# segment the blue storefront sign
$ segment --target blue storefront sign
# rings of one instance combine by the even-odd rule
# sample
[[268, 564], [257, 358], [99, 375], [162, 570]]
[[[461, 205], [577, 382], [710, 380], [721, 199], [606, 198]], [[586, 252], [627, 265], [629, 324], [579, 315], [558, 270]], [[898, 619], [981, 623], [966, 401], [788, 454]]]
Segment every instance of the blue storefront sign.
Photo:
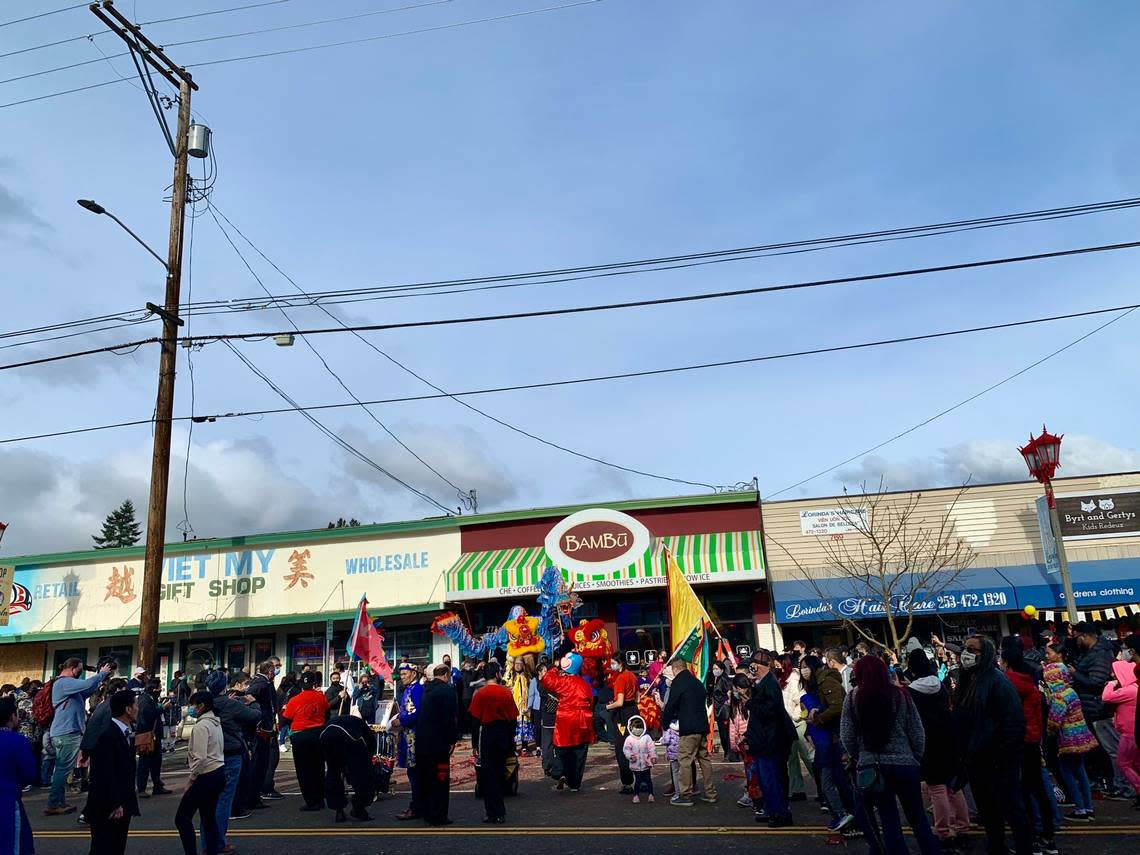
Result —
[[[1065, 608], [1064, 595], [1059, 577], [1044, 564], [992, 567], [978, 566], [964, 573], [944, 590], [929, 592], [918, 591], [914, 597], [897, 596], [892, 599], [892, 611], [902, 614], [912, 610], [915, 616], [1018, 611], [1030, 604], [1040, 609]], [[864, 582], [842, 578], [828, 578], [809, 582], [801, 579], [770, 582], [776, 623], [839, 622], [844, 619], [878, 619], [884, 616], [884, 602]], [[1140, 557], [1095, 561], [1070, 562], [1075, 599], [1079, 608], [1136, 603], [1140, 598]], [[909, 580], [904, 577], [896, 586], [896, 590], [911, 591]]]

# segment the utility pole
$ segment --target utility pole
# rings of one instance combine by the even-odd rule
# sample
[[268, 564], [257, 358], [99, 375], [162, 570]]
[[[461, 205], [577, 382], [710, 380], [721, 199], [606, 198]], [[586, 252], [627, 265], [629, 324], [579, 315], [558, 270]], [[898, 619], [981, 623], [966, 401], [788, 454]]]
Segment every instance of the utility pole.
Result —
[[173, 142], [175, 163], [172, 189], [165, 296], [160, 314], [163, 324], [154, 430], [153, 449], [138, 640], [138, 662], [150, 674], [155, 674], [158, 666], [157, 641], [159, 622], [161, 582], [167, 509], [178, 328], [182, 323], [179, 311], [185, 215], [188, 186], [188, 161], [191, 114], [191, 92], [199, 88], [187, 71], [177, 65], [136, 26], [115, 9], [112, 0], [103, 0], [102, 4], [92, 3], [89, 9], [126, 43], [131, 52], [179, 89], [178, 122]]

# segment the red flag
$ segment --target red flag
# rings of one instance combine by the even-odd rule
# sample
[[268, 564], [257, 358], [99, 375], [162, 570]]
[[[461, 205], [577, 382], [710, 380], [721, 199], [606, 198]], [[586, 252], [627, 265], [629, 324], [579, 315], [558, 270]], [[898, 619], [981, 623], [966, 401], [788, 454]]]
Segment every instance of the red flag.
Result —
[[6, 523], [0, 522], [0, 540], [2, 540], [4, 533], [8, 527]]
[[348, 639], [347, 650], [350, 656], [368, 664], [372, 672], [387, 680], [392, 679], [392, 669], [386, 658], [383, 648], [383, 636], [368, 616], [366, 597], [362, 597], [352, 631]]

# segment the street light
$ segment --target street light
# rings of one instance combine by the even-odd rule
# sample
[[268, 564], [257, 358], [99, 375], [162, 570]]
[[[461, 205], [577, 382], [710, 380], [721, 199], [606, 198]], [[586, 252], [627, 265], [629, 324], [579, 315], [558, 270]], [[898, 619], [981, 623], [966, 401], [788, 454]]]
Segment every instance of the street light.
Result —
[[108, 216], [150, 253], [154, 257], [158, 260], [169, 273], [169, 268], [166, 261], [131, 229], [117, 217], [112, 213], [108, 211], [101, 205], [93, 200], [84, 199], [80, 199], [76, 201], [81, 207], [95, 214]]
[[1049, 512], [1050, 525], [1057, 550], [1058, 564], [1066, 602], [1066, 612], [1070, 624], [1077, 624], [1077, 612], [1053, 488], [1051, 482], [1056, 470], [1060, 465], [1060, 449], [1063, 435], [1053, 435], [1043, 426], [1042, 434], [1037, 437], [1030, 436], [1030, 440], [1027, 445], [1018, 449], [1025, 461], [1031, 475], [1044, 486]]

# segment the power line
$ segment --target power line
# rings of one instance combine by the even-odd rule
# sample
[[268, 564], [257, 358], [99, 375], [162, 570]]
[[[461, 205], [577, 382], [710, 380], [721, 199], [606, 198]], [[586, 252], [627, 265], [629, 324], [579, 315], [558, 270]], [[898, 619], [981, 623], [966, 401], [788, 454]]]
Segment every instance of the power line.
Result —
[[281, 50], [201, 62], [188, 65], [187, 68], [199, 68], [217, 65], [300, 53], [372, 42], [394, 38], [435, 32], [523, 17], [599, 3], [604, 0], [577, 0], [574, 2], [506, 14], [405, 31], [401, 32]]
[[[266, 0], [264, 1], [220, 10], [216, 10], [142, 22], [137, 25], [142, 27], [154, 24], [173, 22], [239, 11], [290, 2], [292, 0]], [[104, 30], [96, 32], [79, 35], [51, 42], [24, 48], [0, 54], [0, 59], [12, 56], [106, 35], [110, 32]], [[84, 2], [83, 6], [90, 5]]]
[[[649, 472], [625, 466], [591, 455], [576, 450], [544, 438], [488, 413], [457, 397], [452, 396], [442, 388], [393, 357], [374, 343], [357, 332], [352, 332], [355, 337], [385, 359], [406, 373], [443, 395], [471, 411], [505, 428], [552, 448], [585, 460], [629, 473], [678, 484], [715, 489], [714, 485]], [[246, 243], [302, 294], [306, 293], [296, 281], [286, 273], [219, 210], [215, 208], [211, 211], [217, 213]], [[324, 306], [316, 303], [317, 307], [342, 327], [346, 326], [343, 321]], [[451, 484], [461, 496], [465, 495], [457, 486]], [[372, 413], [365, 407], [366, 412]]]
[[87, 7], [90, 4], [86, 2], [61, 8], [3, 22], [0, 22], [0, 28], [30, 21], [73, 10]]
[[[1125, 305], [1008, 322], [843, 345], [839, 345], [718, 361], [532, 383], [483, 388], [464, 391], [399, 397], [364, 401], [366, 405], [381, 405], [477, 396], [606, 382], [695, 371], [867, 349], [1047, 323], [1065, 320], [1116, 313], [1123, 317], [1138, 308], [1140, 304]], [[193, 417], [198, 423], [227, 419], [288, 413], [298, 409], [308, 411], [336, 410], [359, 406], [357, 401], [285, 408], [237, 411]], [[149, 424], [154, 419], [139, 419], [75, 429], [0, 439], [0, 444], [72, 435]], [[180, 416], [173, 421], [184, 421], [192, 417]], [[772, 495], [777, 495], [799, 485], [793, 485]], [[1087, 338], [1090, 333], [1076, 340], [1074, 344]], [[1104, 324], [1093, 331], [1098, 332], [1109, 324]]]
[[330, 429], [304, 409], [281, 388], [259, 369], [233, 345], [227, 342], [226, 347], [256, 375], [284, 400], [291, 405], [290, 409], [299, 413], [334, 443], [369, 467], [374, 469], [441, 510], [451, 516], [452, 510], [439, 502], [426, 493], [414, 487], [374, 461]]
[[[303, 337], [302, 340], [322, 365], [328, 374], [333, 377], [349, 396], [360, 404], [360, 408], [387, 434], [402, 448], [422, 465], [459, 494], [464, 494], [461, 489], [410, 447], [372, 412], [367, 406], [363, 404], [341, 377], [329, 364], [323, 355], [309, 340]], [[235, 253], [262, 289], [269, 295], [269, 291], [218, 219], [218, 214], [211, 203], [206, 206], [215, 223]], [[284, 308], [280, 310], [286, 321], [295, 329], [300, 330]]]
[[[983, 268], [1029, 261], [1060, 258], [1140, 247], [1140, 241], [1134, 241], [991, 259], [844, 277], [822, 279], [776, 285], [613, 303], [464, 317], [312, 329], [297, 331], [303, 335], [316, 335], [355, 331], [359, 332], [449, 326], [498, 321], [554, 317], [635, 308], [689, 303], [827, 286], [861, 283], [937, 273]], [[229, 340], [266, 338], [288, 333], [279, 331], [245, 333], [213, 334], [184, 339], [190, 341], [209, 342]]]
[[[1136, 248], [1140, 242], [1127, 242], [1016, 256], [879, 273], [689, 295], [635, 301], [513, 313], [390, 323], [318, 328], [299, 330], [220, 333], [184, 337], [179, 341], [204, 344], [236, 340], [261, 340], [289, 334], [311, 335], [449, 326], [497, 321], [563, 316], [633, 308], [687, 303], [842, 284], [851, 284], [970, 269], [976, 269], [1035, 260], [1049, 259]], [[63, 354], [0, 366], [4, 370], [57, 361], [104, 352], [109, 352], [156, 342], [156, 337], [98, 349]]]
[[[337, 42], [314, 45], [187, 64], [185, 68], [197, 68], [339, 47], [441, 31], [535, 15], [603, 2], [603, 0], [578, 0], [570, 3], [447, 24]], [[65, 95], [111, 85], [131, 78], [118, 78], [84, 86], [1, 104], [0, 109], [36, 102]], [[6, 83], [91, 64], [97, 60], [88, 60], [11, 79]], [[112, 58], [121, 56], [115, 53]]]
[[[541, 280], [523, 284], [555, 284], [575, 280], [549, 278], [565, 274], [604, 272], [637, 273], [676, 269], [659, 266], [673, 262], [736, 260], [749, 260], [771, 256], [756, 254], [772, 250], [795, 248], [806, 251], [856, 245], [855, 241], [885, 237], [895, 239], [939, 236], [968, 228], [991, 228], [1130, 209], [1140, 206], [1140, 197], [1128, 198], [937, 223], [744, 247], [708, 251], [654, 258], [518, 273], [352, 289], [302, 293], [307, 295], [307, 302], [292, 305], [309, 305], [332, 296], [348, 296], [397, 291], [417, 291], [464, 284], [490, 284], [529, 279]], [[276, 295], [268, 302], [259, 297], [238, 298], [186, 303], [180, 308], [183, 315], [264, 311], [297, 299], [292, 295]], [[122, 321], [124, 326], [155, 319], [152, 314], [143, 310], [125, 310], [120, 312], [26, 329], [0, 333], [0, 339], [23, 336], [115, 320]], [[461, 293], [436, 291], [436, 294]]]
[[877, 444], [817, 473], [768, 495], [768, 499], [780, 495], [816, 479], [882, 448], [998, 388], [1019, 377], [1056, 356], [1068, 350], [1135, 311], [1140, 305], [1128, 307], [1120, 314], [1058, 349], [1037, 360], [1029, 365], [949, 407]]
[[[242, 37], [246, 37], [341, 22], [446, 4], [454, 0], [430, 0], [426, 2], [389, 9], [377, 10], [344, 16], [228, 34], [210, 36], [187, 40], [163, 43], [162, 48], [192, 45]], [[28, 73], [0, 80], [0, 85], [38, 77], [99, 63], [100, 59], [90, 59]], [[129, 56], [129, 51], [103, 57], [108, 60]], [[91, 34], [64, 41], [72, 41], [85, 38], [92, 38], [97, 34]], [[413, 34], [420, 31], [414, 31], [409, 33], [389, 35], [388, 37]]]

